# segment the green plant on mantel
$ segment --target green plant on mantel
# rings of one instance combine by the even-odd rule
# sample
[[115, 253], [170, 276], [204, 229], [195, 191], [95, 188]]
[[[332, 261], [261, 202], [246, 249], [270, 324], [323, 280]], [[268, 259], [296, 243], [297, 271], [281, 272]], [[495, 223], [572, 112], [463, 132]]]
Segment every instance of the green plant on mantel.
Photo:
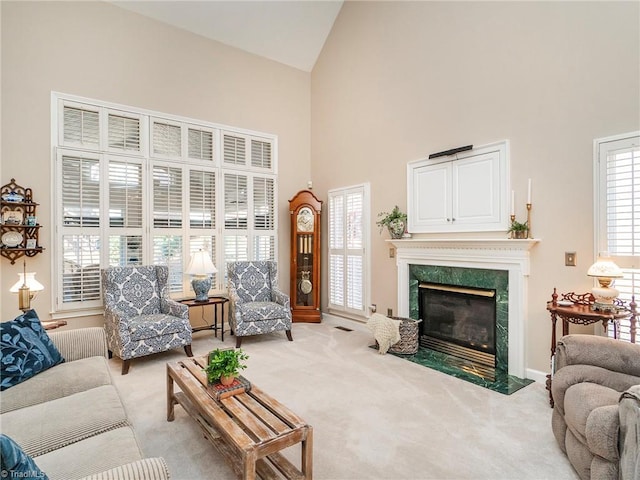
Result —
[[400, 231], [400, 225], [402, 225], [402, 233], [404, 233], [404, 228], [407, 223], [407, 214], [400, 211], [400, 208], [396, 205], [391, 212], [382, 212], [378, 214], [378, 220], [376, 223], [380, 229], [380, 234], [385, 227], [386, 227], [393, 238], [402, 238], [402, 234], [398, 237], [394, 237], [394, 231]]
[[513, 220], [510, 227], [508, 231], [512, 236], [512, 238], [523, 239], [527, 237], [528, 233], [528, 222], [521, 223], [515, 220]]
[[515, 220], [512, 222], [508, 232], [524, 232], [528, 230], [528, 226], [527, 222], [521, 223]]
[[208, 365], [203, 369], [207, 375], [207, 379], [211, 383], [223, 377], [237, 377], [241, 369], [247, 368], [242, 362], [250, 358], [240, 349], [217, 349], [209, 353]]

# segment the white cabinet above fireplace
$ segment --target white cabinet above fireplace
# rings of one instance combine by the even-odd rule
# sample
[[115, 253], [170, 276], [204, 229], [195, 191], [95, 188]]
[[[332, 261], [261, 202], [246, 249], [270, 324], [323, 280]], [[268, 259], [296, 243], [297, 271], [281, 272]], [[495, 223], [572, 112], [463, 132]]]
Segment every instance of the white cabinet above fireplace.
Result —
[[452, 156], [421, 160], [409, 163], [407, 171], [408, 209], [408, 232], [415, 233], [469, 232], [486, 231], [505, 231], [509, 228], [507, 199], [509, 186], [508, 141], [501, 142], [472, 149]]

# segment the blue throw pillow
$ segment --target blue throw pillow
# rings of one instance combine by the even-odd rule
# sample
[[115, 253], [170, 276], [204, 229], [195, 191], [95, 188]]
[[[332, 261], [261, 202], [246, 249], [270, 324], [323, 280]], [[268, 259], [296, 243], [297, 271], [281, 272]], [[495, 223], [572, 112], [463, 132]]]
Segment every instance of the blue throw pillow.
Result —
[[48, 480], [47, 475], [41, 471], [32, 458], [24, 452], [18, 444], [9, 437], [0, 433], [0, 474], [1, 478], [36, 478], [40, 480]]
[[14, 320], [0, 323], [0, 391], [11, 387], [22, 382], [35, 375], [64, 361], [60, 353], [50, 339], [43, 327], [34, 310], [29, 310]]

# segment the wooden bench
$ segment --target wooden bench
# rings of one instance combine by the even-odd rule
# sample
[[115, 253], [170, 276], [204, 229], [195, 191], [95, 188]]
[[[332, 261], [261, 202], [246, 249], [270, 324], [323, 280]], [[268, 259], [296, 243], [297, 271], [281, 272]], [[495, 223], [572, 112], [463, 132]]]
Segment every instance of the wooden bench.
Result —
[[[202, 370], [207, 361], [205, 356], [167, 364], [167, 421], [174, 421], [174, 405], [179, 404], [199, 424], [205, 436], [227, 460], [239, 477], [246, 480], [261, 479], [312, 479], [312, 427], [286, 407], [254, 385], [249, 392], [238, 394], [219, 400], [215, 400], [207, 383], [206, 375]], [[283, 456], [280, 451], [301, 442], [301, 468], [299, 469]], [[175, 391], [174, 384], [181, 390]]]

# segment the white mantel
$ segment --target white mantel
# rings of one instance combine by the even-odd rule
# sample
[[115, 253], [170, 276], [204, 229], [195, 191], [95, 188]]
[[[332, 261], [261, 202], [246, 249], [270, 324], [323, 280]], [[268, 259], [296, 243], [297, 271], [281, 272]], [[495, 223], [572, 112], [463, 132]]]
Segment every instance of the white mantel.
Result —
[[412, 238], [396, 240], [386, 240], [395, 246], [398, 271], [398, 316], [409, 316], [409, 265], [427, 265], [496, 270], [508, 270], [509, 302], [508, 325], [509, 343], [508, 373], [525, 379], [526, 369], [526, 348], [525, 335], [528, 315], [527, 302], [528, 279], [530, 268], [529, 250], [541, 240], [537, 239], [496, 239], [482, 238], [478, 239], [464, 238]]

